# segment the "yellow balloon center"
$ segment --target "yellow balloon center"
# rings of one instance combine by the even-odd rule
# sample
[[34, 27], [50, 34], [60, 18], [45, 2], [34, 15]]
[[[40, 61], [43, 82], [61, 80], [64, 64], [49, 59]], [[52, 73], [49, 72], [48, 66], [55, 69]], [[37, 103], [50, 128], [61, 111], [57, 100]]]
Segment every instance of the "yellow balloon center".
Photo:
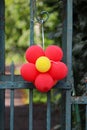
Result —
[[50, 69], [51, 65], [51, 64], [50, 60], [46, 57], [44, 56], [40, 56], [42, 57], [39, 57], [36, 61], [35, 65], [37, 70], [40, 72], [46, 72]]

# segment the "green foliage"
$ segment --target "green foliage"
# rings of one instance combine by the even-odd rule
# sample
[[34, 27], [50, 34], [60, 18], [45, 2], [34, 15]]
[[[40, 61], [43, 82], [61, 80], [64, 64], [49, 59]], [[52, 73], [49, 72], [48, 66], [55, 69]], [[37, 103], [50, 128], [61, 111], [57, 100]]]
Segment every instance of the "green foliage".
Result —
[[[6, 64], [10, 64], [12, 60], [16, 63], [15, 64], [23, 63], [24, 61], [24, 54], [26, 50], [30, 43], [29, 44], [30, 38], [30, 34], [29, 36], [30, 31], [29, 26], [30, 28], [30, 13], [29, 2], [24, 0], [5, 0], [6, 6], [6, 15], [5, 13], [6, 19], [6, 24], [5, 28], [6, 34]], [[48, 11], [49, 15], [49, 17], [48, 21], [44, 24], [45, 40], [45, 46], [47, 46], [50, 44], [60, 44], [61, 40], [60, 39], [61, 32], [60, 34], [60, 28], [58, 31], [58, 26], [61, 20], [60, 21], [59, 8], [59, 1], [53, 1], [53, 0], [50, 2], [38, 0], [36, 3], [35, 16], [35, 17], [40, 15], [41, 11], [46, 10], [44, 11]], [[41, 26], [35, 18], [35, 27], [39, 26], [38, 31], [36, 28], [35, 30], [35, 34], [34, 36], [35, 40], [35, 44], [42, 44], [41, 31]], [[57, 29], [57, 33], [56, 31]], [[59, 34], [58, 32], [59, 30]], [[39, 36], [38, 34], [39, 32]]]
[[80, 94], [84, 92], [85, 88], [84, 83], [84, 79], [87, 75], [87, 66], [86, 68], [87, 64], [87, 13], [86, 15], [87, 7], [87, 1], [85, 0], [74, 0], [74, 10], [73, 8], [74, 12], [73, 14], [74, 18], [74, 22], [73, 29], [74, 27], [73, 40], [73, 64], [74, 76], [75, 86], [77, 94]]
[[6, 1], [6, 24], [5, 28], [6, 32], [6, 58], [7, 60], [6, 61], [8, 65], [12, 60], [16, 62], [15, 63], [19, 61], [20, 64], [24, 59], [23, 60], [24, 54], [24, 52], [28, 46], [29, 38], [29, 10], [27, 1], [22, 0], [20, 3], [16, 2], [12, 0], [8, 1]]
[[[86, 90], [85, 85], [85, 77], [87, 77], [87, 12], [86, 14], [87, 10], [87, 1], [85, 0], [74, 0], [73, 3], [74, 1], [73, 8], [74, 6], [73, 13], [73, 23], [74, 21], [73, 28], [73, 64], [74, 80], [74, 85], [75, 87], [76, 95], [80, 95], [84, 94], [85, 90]], [[85, 126], [84, 119], [85, 121], [85, 115], [82, 113], [85, 113], [85, 107], [83, 104], [81, 108], [81, 106], [79, 106], [79, 111], [81, 123], [80, 121], [79, 124], [80, 122], [79, 126], [81, 126], [80, 129], [83, 130]], [[74, 120], [76, 124], [76, 128], [78, 125], [78, 123], [76, 123], [76, 118], [74, 114]]]
[[51, 7], [49, 8], [48, 8], [49, 16], [48, 22], [46, 22], [45, 26], [46, 30], [48, 30], [47, 36], [49, 37], [47, 38], [52, 40], [53, 38], [53, 43], [51, 44], [61, 45], [62, 41], [61, 43], [62, 28], [62, 24], [61, 21], [62, 23], [61, 15], [61, 11], [60, 11], [63, 4], [61, 0], [57, 0], [47, 1], [44, 0], [44, 3], [47, 7]]
[[41, 93], [35, 89], [34, 91], [33, 102], [36, 103], [46, 103], [47, 99], [47, 97], [46, 93]]

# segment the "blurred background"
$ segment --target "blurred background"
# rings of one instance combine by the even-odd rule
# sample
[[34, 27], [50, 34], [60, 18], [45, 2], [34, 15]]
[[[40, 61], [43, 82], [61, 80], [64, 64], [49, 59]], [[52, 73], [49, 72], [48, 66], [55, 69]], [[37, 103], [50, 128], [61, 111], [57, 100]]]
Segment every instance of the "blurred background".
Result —
[[[20, 74], [20, 69], [21, 65], [25, 62], [25, 52], [27, 48], [28, 48], [30, 44], [29, 39], [30, 41], [30, 1], [28, 0], [5, 0], [5, 24], [6, 22], [5, 29], [5, 34], [6, 32], [5, 39], [5, 47], [6, 51], [5, 55], [6, 61], [6, 74], [10, 74], [10, 65], [12, 61], [14, 62], [15, 66], [15, 74]], [[73, 94], [79, 95], [77, 96], [84, 94], [85, 90], [85, 85], [84, 80], [86, 76], [87, 78], [87, 12], [87, 1], [85, 0], [73, 0], [73, 44], [72, 55], [73, 53], [72, 66], [73, 71], [74, 87], [75, 93]], [[66, 0], [53, 0], [49, 1], [45, 0], [36, 0], [35, 16], [34, 21], [34, 44], [37, 44], [42, 45], [41, 28], [41, 24], [36, 20], [36, 16], [39, 16], [41, 11], [46, 11], [49, 13], [49, 17], [45, 24], [44, 23], [45, 47], [46, 47], [51, 44], [62, 46], [62, 35], [63, 23], [65, 16], [64, 12], [65, 4]], [[19, 90], [15, 91], [15, 105], [19, 106], [21, 105], [25, 105], [29, 103], [28, 98], [29, 94], [27, 90]], [[58, 90], [52, 90], [52, 98], [53, 112], [58, 110], [59, 111], [60, 104], [61, 94]], [[40, 93], [36, 90], [34, 90], [34, 97], [33, 99], [35, 104], [46, 104], [46, 95]], [[10, 91], [6, 90], [6, 106], [9, 106], [9, 92]], [[83, 111], [85, 111], [83, 107], [79, 106], [80, 116]], [[82, 116], [82, 121], [84, 121], [84, 116]], [[74, 117], [74, 125], [76, 120]], [[44, 18], [46, 17], [45, 15]]]

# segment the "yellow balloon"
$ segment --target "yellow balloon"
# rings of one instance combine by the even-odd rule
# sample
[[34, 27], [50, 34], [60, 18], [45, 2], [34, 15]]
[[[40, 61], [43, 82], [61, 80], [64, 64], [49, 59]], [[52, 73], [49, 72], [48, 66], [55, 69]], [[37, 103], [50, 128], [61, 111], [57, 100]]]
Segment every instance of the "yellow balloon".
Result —
[[46, 72], [50, 69], [51, 65], [51, 64], [50, 60], [46, 57], [44, 56], [40, 56], [42, 57], [39, 57], [36, 61], [35, 65], [37, 70], [40, 72]]

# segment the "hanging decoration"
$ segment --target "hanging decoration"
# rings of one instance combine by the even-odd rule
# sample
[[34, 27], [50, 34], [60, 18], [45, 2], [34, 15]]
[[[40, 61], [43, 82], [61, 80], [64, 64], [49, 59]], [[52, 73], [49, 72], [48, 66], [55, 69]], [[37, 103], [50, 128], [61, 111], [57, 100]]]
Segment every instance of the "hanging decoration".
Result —
[[43, 48], [37, 45], [33, 45], [31, 46], [26, 50], [25, 57], [28, 62], [28, 63], [23, 64], [20, 70], [21, 75], [25, 81], [32, 82], [35, 86], [40, 92], [48, 92], [55, 84], [55, 82], [63, 79], [67, 76], [68, 72], [68, 68], [67, 68], [66, 64], [65, 64], [62, 62], [61, 61], [63, 57], [63, 53], [62, 49], [58, 46], [54, 45], [49, 45], [44, 51]]
[[[44, 41], [44, 23], [48, 20], [49, 16], [48, 12], [44, 11], [43, 10], [40, 14], [41, 17], [38, 17], [36, 13], [36, 17], [37, 21], [41, 24], [42, 42], [42, 47], [37, 45], [32, 45], [27, 49], [25, 53], [25, 57], [28, 62], [22, 65], [22, 66], [20, 70], [21, 75], [25, 81], [32, 82], [35, 86], [40, 92], [48, 92], [55, 84], [57, 82], [60, 80], [64, 79], [67, 75], [68, 73], [68, 69], [66, 65], [62, 62], [61, 61], [63, 57], [63, 53], [62, 49], [58, 46], [54, 45], [49, 45], [44, 51], [45, 46]], [[42, 16], [46, 15], [45, 16], [45, 17]]]

